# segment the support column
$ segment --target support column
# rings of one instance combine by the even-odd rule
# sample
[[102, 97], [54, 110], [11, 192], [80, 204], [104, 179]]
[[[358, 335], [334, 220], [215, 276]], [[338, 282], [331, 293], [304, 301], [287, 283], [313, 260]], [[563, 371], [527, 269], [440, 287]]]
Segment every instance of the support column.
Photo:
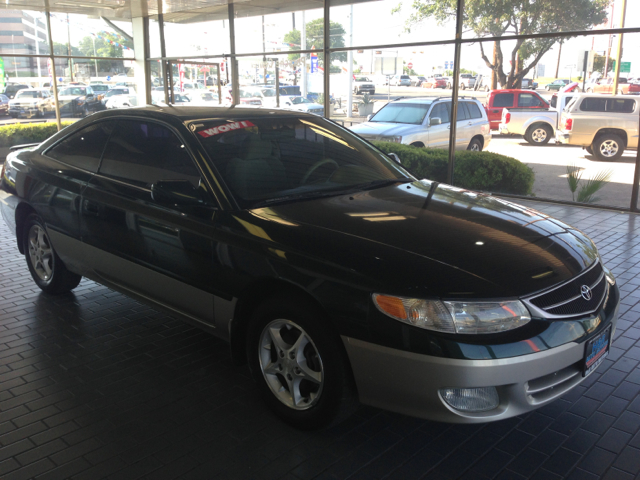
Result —
[[148, 17], [136, 17], [132, 19], [133, 42], [134, 50], [134, 82], [136, 86], [136, 93], [139, 105], [151, 104], [151, 79], [150, 70], [146, 61], [150, 57], [149, 36], [149, 21]]
[[231, 70], [231, 79], [232, 89], [233, 105], [239, 105], [239, 78], [236, 55], [235, 42], [235, 12], [233, 3], [229, 3], [228, 6], [229, 28], [230, 42], [230, 61], [227, 67], [227, 75], [229, 67]]
[[463, 22], [463, 18], [464, 0], [457, 0], [456, 42], [455, 47], [454, 62], [453, 83], [450, 122], [449, 157], [448, 173], [447, 178], [447, 182], [452, 185], [454, 181], [454, 169], [456, 140], [457, 113], [459, 86], [461, 45]]
[[331, 105], [330, 104], [330, 78], [329, 73], [331, 60], [329, 51], [330, 41], [330, 0], [324, 0], [324, 46], [323, 50], [324, 54], [324, 114], [325, 118], [330, 118]]

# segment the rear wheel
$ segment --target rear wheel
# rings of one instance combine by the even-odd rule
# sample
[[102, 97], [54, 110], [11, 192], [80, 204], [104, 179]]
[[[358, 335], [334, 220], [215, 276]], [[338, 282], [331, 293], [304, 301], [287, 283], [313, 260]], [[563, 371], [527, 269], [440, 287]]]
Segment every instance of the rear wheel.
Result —
[[474, 151], [482, 151], [482, 143], [479, 139], [475, 138], [473, 139], [472, 139], [467, 148], [467, 150]]
[[349, 413], [356, 403], [346, 359], [341, 350], [340, 337], [331, 333], [323, 316], [308, 302], [287, 296], [269, 300], [256, 309], [250, 321], [247, 342], [247, 354], [252, 374], [266, 403], [273, 412], [284, 421], [300, 429], [313, 429], [325, 426], [336, 420], [340, 420]]
[[591, 146], [587, 146], [589, 147], [585, 147], [585, 150], [591, 155], [593, 155], [593, 148], [592, 150]]
[[538, 124], [530, 127], [525, 134], [524, 137], [527, 142], [533, 145], [543, 145], [547, 144], [553, 135], [553, 131], [549, 125], [543, 124]]
[[616, 160], [621, 157], [624, 151], [625, 147], [623, 140], [618, 135], [612, 134], [605, 134], [598, 136], [592, 145], [593, 154], [600, 160], [605, 161], [609, 161]]
[[25, 222], [23, 238], [25, 255], [29, 270], [35, 282], [44, 292], [52, 294], [60, 294], [69, 292], [78, 285], [82, 277], [68, 270], [53, 248], [48, 234], [41, 219], [37, 215], [33, 214], [28, 216]]
[[550, 91], [550, 87], [548, 86], [546, 86], [545, 89], [546, 91]]

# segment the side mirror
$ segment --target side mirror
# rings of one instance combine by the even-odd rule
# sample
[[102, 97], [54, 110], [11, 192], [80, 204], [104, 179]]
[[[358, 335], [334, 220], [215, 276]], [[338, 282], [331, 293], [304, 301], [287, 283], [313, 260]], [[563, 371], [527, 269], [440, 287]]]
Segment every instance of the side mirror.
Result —
[[368, 121], [374, 116], [371, 114], [369, 115], [367, 115], [366, 120], [367, 121]]
[[388, 153], [387, 156], [388, 156], [394, 160], [397, 163], [401, 165], [401, 161], [398, 155], [394, 153]]
[[430, 126], [441, 125], [442, 123], [442, 122], [441, 118], [437, 117], [432, 117], [434, 118], [430, 118], [429, 123]]
[[192, 206], [201, 205], [204, 203], [200, 198], [197, 188], [188, 180], [161, 180], [156, 183], [151, 185], [151, 196], [153, 200], [159, 204], [166, 206]]

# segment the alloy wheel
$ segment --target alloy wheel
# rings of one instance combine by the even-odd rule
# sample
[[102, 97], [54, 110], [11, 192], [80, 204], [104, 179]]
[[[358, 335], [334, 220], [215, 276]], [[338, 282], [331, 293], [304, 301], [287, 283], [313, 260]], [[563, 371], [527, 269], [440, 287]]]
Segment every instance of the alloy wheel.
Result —
[[618, 152], [619, 148], [618, 143], [613, 140], [605, 140], [600, 146], [600, 152], [602, 156], [607, 158], [614, 157]]
[[544, 143], [547, 138], [547, 133], [546, 129], [542, 128], [537, 128], [532, 132], [531, 137], [531, 139], [536, 143]]
[[262, 373], [272, 393], [284, 404], [288, 407], [295, 410], [305, 410], [316, 404], [319, 400], [322, 392], [324, 381], [324, 372], [322, 360], [315, 345], [309, 335], [298, 325], [290, 320], [282, 319], [276, 319], [269, 323], [263, 330], [260, 337], [258, 357]]
[[28, 237], [29, 255], [31, 263], [36, 274], [42, 281], [49, 282], [52, 276], [54, 264], [53, 251], [48, 237], [45, 230], [38, 225], [33, 225], [29, 231]]

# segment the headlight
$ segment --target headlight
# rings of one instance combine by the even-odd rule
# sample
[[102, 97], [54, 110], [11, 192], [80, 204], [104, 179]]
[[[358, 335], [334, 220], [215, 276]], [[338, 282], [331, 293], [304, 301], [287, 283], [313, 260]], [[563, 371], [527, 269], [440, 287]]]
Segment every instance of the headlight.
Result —
[[413, 326], [446, 333], [473, 334], [484, 334], [504, 332], [523, 326], [531, 320], [530, 314], [522, 302], [518, 301], [478, 302], [458, 302], [434, 300], [428, 300], [373, 294], [373, 300], [378, 310], [390, 317]]
[[611, 286], [615, 285], [616, 281], [616, 280], [612, 272], [601, 262], [604, 271], [605, 277], [608, 282]]
[[385, 141], [397, 143], [402, 143], [402, 136], [382, 136], [380, 140]]

